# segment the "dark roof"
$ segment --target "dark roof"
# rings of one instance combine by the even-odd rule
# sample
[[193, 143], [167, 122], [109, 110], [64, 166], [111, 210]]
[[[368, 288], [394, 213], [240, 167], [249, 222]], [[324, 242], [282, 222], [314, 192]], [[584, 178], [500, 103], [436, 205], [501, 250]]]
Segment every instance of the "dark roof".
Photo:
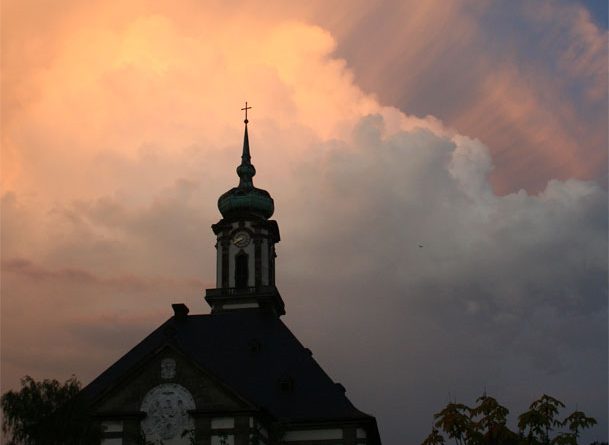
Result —
[[239, 310], [230, 312], [207, 315], [192, 315], [180, 320], [173, 317], [163, 324], [87, 386], [83, 391], [84, 396], [94, 400], [111, 388], [128, 372], [158, 351], [166, 344], [172, 345], [253, 405], [265, 410], [278, 420], [291, 422], [325, 420], [367, 420], [374, 421], [372, 417], [356, 409], [347, 398], [341, 385], [334, 383], [280, 319], [274, 316], [257, 310]]

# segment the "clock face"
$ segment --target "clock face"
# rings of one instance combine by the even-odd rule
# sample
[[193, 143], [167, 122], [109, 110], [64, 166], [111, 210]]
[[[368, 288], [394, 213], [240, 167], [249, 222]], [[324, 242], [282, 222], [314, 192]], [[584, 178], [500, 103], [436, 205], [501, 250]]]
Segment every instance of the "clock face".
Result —
[[238, 231], [233, 237], [232, 241], [235, 246], [240, 247], [244, 247], [248, 245], [251, 239], [251, 238], [248, 232], [244, 231]]

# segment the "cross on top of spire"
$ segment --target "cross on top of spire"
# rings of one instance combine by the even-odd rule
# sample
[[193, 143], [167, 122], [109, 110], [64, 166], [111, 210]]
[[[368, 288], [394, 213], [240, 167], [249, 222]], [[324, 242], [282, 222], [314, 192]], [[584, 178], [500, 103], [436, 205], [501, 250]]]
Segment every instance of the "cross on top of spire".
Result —
[[245, 111], [245, 118], [244, 123], [247, 124], [249, 122], [247, 117], [247, 113], [248, 109], [250, 109], [253, 107], [248, 107], [248, 104], [246, 100], [245, 105], [245, 107], [240, 110]]

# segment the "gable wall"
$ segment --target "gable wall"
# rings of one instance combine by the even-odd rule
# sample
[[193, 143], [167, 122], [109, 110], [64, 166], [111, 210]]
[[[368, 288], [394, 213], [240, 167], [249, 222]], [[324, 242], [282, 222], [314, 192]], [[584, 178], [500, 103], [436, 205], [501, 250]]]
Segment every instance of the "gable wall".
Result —
[[[211, 376], [191, 363], [188, 359], [174, 349], [166, 347], [129, 375], [99, 400], [94, 406], [94, 411], [101, 422], [110, 425], [109, 421], [122, 423], [122, 431], [116, 431], [117, 427], [112, 427], [113, 431], [105, 435], [109, 439], [123, 438], [123, 445], [137, 444], [140, 433], [140, 424], [145, 415], [141, 410], [144, 398], [148, 392], [159, 385], [168, 384], [177, 384], [185, 388], [193, 397], [196, 410], [193, 414], [196, 437], [209, 439], [198, 443], [209, 445], [221, 445], [211, 443], [211, 436], [216, 435], [228, 435], [236, 430], [249, 430], [249, 415], [243, 414], [252, 408], [224, 388]], [[165, 359], [175, 359], [175, 376], [168, 378], [161, 377], [161, 362]], [[234, 419], [234, 427], [222, 430], [222, 423], [215, 421], [213, 426], [211, 421], [219, 417], [229, 417]], [[232, 438], [225, 445], [247, 445], [248, 440], [236, 440]]]

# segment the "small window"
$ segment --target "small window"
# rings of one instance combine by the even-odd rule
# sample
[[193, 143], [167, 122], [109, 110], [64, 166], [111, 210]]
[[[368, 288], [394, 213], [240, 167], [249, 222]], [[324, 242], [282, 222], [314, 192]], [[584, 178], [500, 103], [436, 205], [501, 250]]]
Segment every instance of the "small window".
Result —
[[253, 339], [248, 342], [248, 348], [251, 353], [254, 354], [261, 352], [262, 349], [262, 345], [260, 341], [256, 339]]
[[211, 419], [211, 429], [229, 429], [234, 428], [235, 424], [235, 420], [234, 417], [217, 417]]
[[218, 435], [212, 435], [211, 438], [211, 445], [234, 445], [234, 435], [232, 434], [220, 434]]
[[123, 430], [123, 420], [107, 420], [101, 422], [101, 426], [102, 438], [99, 445], [122, 445], [123, 441], [121, 437]]
[[362, 428], [357, 428], [356, 431], [356, 438], [359, 439], [365, 439], [367, 438], [367, 434], [365, 430]]
[[286, 376], [281, 378], [280, 378], [278, 382], [280, 391], [283, 392], [292, 392], [294, 389], [294, 381], [290, 376]]
[[122, 432], [123, 430], [123, 422], [120, 420], [114, 420], [110, 421], [103, 421], [101, 424], [101, 428], [103, 433], [111, 433]]

